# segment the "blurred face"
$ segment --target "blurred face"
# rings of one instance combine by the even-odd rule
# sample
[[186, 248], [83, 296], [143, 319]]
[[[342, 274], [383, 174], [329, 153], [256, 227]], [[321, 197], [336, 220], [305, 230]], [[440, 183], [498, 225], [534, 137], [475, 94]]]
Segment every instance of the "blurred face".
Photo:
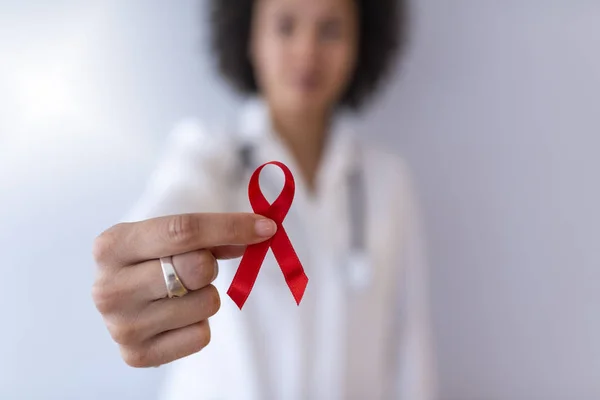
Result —
[[254, 13], [250, 47], [250, 54], [259, 88], [270, 106], [292, 112], [323, 112], [335, 105], [343, 94], [351, 78], [356, 60], [358, 44], [358, 18], [355, 0], [257, 0]]

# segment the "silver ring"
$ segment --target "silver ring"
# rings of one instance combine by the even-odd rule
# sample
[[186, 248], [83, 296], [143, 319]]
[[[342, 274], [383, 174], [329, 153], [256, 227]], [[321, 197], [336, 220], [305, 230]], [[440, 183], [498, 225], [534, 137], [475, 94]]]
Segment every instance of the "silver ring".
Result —
[[184, 286], [176, 272], [173, 263], [172, 256], [160, 258], [160, 262], [164, 277], [169, 298], [178, 297], [182, 297], [188, 293], [188, 289]]

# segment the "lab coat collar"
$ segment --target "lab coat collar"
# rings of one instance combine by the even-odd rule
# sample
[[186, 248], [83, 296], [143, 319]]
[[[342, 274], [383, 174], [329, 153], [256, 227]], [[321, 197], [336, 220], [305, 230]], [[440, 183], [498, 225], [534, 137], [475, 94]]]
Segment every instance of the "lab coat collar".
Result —
[[[357, 166], [358, 152], [360, 148], [357, 137], [351, 128], [349, 119], [337, 114], [332, 122], [321, 164], [317, 176], [317, 192], [330, 188], [335, 189], [341, 178], [345, 178], [350, 171]], [[243, 108], [238, 131], [245, 142], [260, 148], [274, 148], [274, 153], [268, 156], [277, 157], [293, 170], [297, 170], [295, 161], [283, 142], [274, 131], [270, 118], [268, 107], [264, 100], [260, 98], [253, 98]], [[301, 186], [304, 186], [304, 182], [295, 182]]]

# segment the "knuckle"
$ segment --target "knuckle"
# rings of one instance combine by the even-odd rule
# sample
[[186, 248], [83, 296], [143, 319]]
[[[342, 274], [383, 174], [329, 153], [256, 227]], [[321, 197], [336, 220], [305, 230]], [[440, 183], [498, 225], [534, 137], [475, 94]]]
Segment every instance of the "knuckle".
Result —
[[118, 296], [116, 296], [114, 290], [112, 290], [109, 283], [106, 278], [98, 278], [92, 287], [92, 298], [95, 305], [97, 309], [102, 315], [109, 314], [115, 311], [118, 307]]
[[204, 281], [204, 272], [196, 265], [191, 265], [187, 267], [185, 272], [181, 274], [182, 279], [186, 287], [190, 290], [195, 290], [200, 289], [203, 285]]
[[212, 280], [214, 273], [214, 258], [208, 250], [203, 250], [193, 253], [193, 261], [190, 262], [186, 272], [188, 273], [191, 286], [195, 289], [199, 289], [207, 284]]
[[121, 346], [121, 354], [123, 359], [128, 366], [135, 368], [144, 368], [153, 366], [150, 351], [147, 347], [132, 348]]
[[136, 344], [140, 342], [140, 334], [139, 330], [134, 322], [127, 322], [113, 323], [107, 322], [107, 327], [112, 337], [115, 342], [121, 345], [132, 345]]
[[197, 221], [192, 214], [175, 215], [168, 219], [166, 230], [167, 239], [171, 242], [182, 245], [188, 244], [199, 234], [199, 227]]
[[221, 306], [221, 301], [220, 296], [218, 291], [214, 285], [210, 285], [206, 287], [206, 293], [204, 301], [205, 301], [205, 309], [209, 314], [211, 316], [217, 313]]
[[207, 323], [203, 323], [199, 325], [198, 333], [195, 337], [192, 347], [192, 353], [196, 353], [208, 346], [211, 340], [211, 332], [210, 327]]
[[94, 241], [92, 250], [92, 254], [95, 261], [98, 266], [105, 266], [113, 249], [116, 242], [115, 227], [113, 227], [99, 235]]
[[212, 266], [213, 262], [214, 262], [214, 258], [212, 254], [209, 250], [199, 250], [201, 251], [197, 251], [194, 253], [195, 259], [195, 265], [198, 266]]
[[215, 269], [215, 264], [216, 260], [211, 252], [207, 250], [199, 252], [197, 260], [197, 269], [202, 276], [202, 280], [207, 283], [211, 281], [214, 275]]

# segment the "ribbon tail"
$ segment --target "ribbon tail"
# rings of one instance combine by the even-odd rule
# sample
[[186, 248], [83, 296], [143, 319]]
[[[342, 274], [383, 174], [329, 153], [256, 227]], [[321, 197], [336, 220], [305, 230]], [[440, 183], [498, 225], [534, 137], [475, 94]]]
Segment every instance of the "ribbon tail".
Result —
[[280, 225], [276, 235], [272, 238], [271, 247], [273, 253], [282, 270], [286, 282], [297, 304], [300, 304], [308, 283], [308, 278], [305, 273], [302, 265], [283, 226]]
[[248, 246], [243, 256], [237, 271], [227, 292], [229, 296], [241, 310], [247, 299], [255, 283], [262, 264], [269, 248], [269, 241], [257, 244]]

